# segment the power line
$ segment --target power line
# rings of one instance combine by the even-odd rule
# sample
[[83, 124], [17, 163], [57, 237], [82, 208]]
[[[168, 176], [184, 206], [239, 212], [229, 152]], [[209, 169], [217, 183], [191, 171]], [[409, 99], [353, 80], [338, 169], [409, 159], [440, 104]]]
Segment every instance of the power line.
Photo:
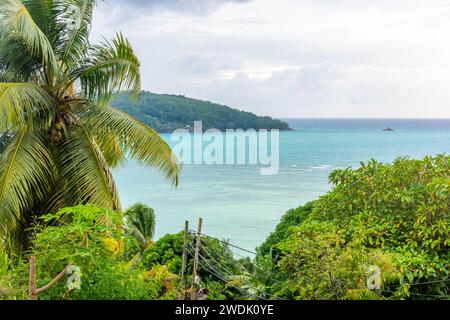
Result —
[[[258, 255], [257, 253], [244, 248], [242, 248], [229, 242], [221, 240], [203, 233], [199, 233], [203, 236], [220, 242], [230, 247], [232, 247], [254, 255]], [[264, 273], [267, 277], [272, 279], [276, 283], [280, 283], [276, 281], [276, 280], [272, 278], [273, 274], [266, 271], [256, 264], [250, 261], [250, 262], [255, 268]], [[191, 230], [190, 229], [190, 233], [197, 234], [195, 231]], [[204, 240], [203, 238], [202, 241], [203, 243], [206, 244], [206, 242], [203, 242]], [[238, 254], [242, 257], [248, 257]], [[226, 258], [222, 255], [221, 256], [222, 258]], [[234, 251], [233, 254], [236, 254]], [[201, 247], [204, 248], [204, 247], [205, 246]]]
[[[256, 252], [248, 250], [249, 249], [242, 248], [238, 246], [232, 244], [223, 240], [221, 240], [217, 238], [213, 237], [203, 233], [199, 233], [203, 236], [212, 239], [216, 240], [231, 247], [233, 247], [235, 248], [243, 251], [254, 255], [258, 255]], [[190, 229], [190, 233], [196, 234], [198, 233]]]
[[[199, 233], [204, 237], [206, 237], [217, 241], [227, 246], [232, 247], [251, 254], [257, 256], [258, 253], [238, 246], [231, 243], [211, 236], [203, 233]], [[221, 280], [225, 282], [230, 282], [222, 273], [215, 268], [201, 256], [205, 263], [209, 265], [215, 272], [206, 267], [202, 263], [202, 267], [217, 277]], [[446, 279], [442, 280], [438, 280], [423, 282], [409, 284], [409, 286], [414, 286], [450, 282], [450, 279]], [[439, 298], [449, 298], [450, 295], [425, 294], [415, 293], [410, 293], [410, 296], [432, 297]], [[233, 276], [230, 271], [223, 267], [221, 263], [214, 258], [203, 246], [202, 250], [206, 252], [210, 258], [216, 262], [227, 273], [231, 276]], [[264, 270], [256, 264], [250, 261], [253, 266], [260, 271], [264, 272], [267, 276], [273, 280], [272, 274]], [[247, 286], [268, 296], [273, 296], [268, 293], [244, 283]], [[245, 290], [233, 284], [230, 284], [234, 287], [240, 291], [249, 294]], [[387, 290], [380, 290], [383, 292], [395, 294], [397, 291]], [[400, 287], [401, 285], [396, 286], [392, 286], [388, 287], [389, 289], [396, 288]], [[189, 233], [197, 235], [197, 232], [190, 230]], [[257, 298], [268, 300], [255, 294], [254, 294]], [[239, 255], [242, 257], [248, 257], [233, 252], [231, 253]], [[221, 258], [229, 259], [223, 256], [219, 254]], [[281, 282], [274, 281], [275, 284], [280, 284]], [[193, 246], [190, 244], [191, 248]], [[193, 254], [189, 252], [191, 255]]]
[[[409, 286], [423, 285], [430, 284], [443, 283], [450, 282], [450, 279], [444, 279], [442, 280], [438, 280], [423, 282], [414, 283], [410, 283]], [[402, 285], [399, 285], [395, 287], [401, 286]]]
[[[237, 289], [242, 292], [246, 293], [247, 295], [251, 295], [255, 296], [260, 299], [265, 300], [269, 300], [255, 293], [250, 293], [241, 287], [235, 284], [229, 279], [226, 278], [226, 275], [224, 275], [213, 266], [205, 259], [200, 255], [204, 262], [216, 273], [218, 273], [223, 276], [223, 281]], [[255, 288], [245, 283], [244, 283], [246, 286], [250, 288], [255, 290], [256, 291], [260, 291]], [[228, 275], [231, 276], [233, 275]]]
[[[207, 264], [217, 273], [218, 273], [224, 277], [225, 279], [224, 281], [228, 283], [231, 282], [230, 280], [226, 278], [227, 276], [227, 275], [225, 275], [218, 270], [203, 257], [203, 255], [199, 254], [199, 255], [204, 261]], [[234, 276], [231, 272], [222, 266], [218, 261], [211, 257], [213, 260], [221, 266], [228, 275], [229, 276], [232, 277]], [[249, 285], [245, 283], [243, 283], [247, 286], [257, 291], [261, 291]], [[264, 299], [264, 298], [257, 295], [256, 296], [262, 299]], [[191, 249], [190, 247], [191, 251], [193, 249], [192, 245], [190, 245]], [[267, 294], [266, 292], [265, 294]]]
[[[282, 282], [279, 282], [275, 279], [273, 278], [273, 274], [272, 272], [268, 272], [261, 267], [251, 261], [249, 263], [254, 267], [266, 275], [268, 279], [272, 279], [274, 283], [275, 284], [279, 284]], [[211, 258], [215, 260], [210, 252], [206, 249], [207, 245], [207, 243], [205, 242], [203, 242], [202, 250], [204, 250]], [[228, 259], [228, 257], [226, 257], [223, 255], [218, 253], [217, 255], [221, 257], [221, 258]], [[252, 273], [247, 270], [246, 269], [247, 272], [253, 276], [254, 276]], [[222, 266], [217, 260], [216, 262]]]
[[[411, 293], [408, 295], [413, 296], [429, 297], [440, 298], [450, 298], [450, 295], [443, 295], [427, 294]], [[395, 294], [397, 293], [396, 291], [386, 290], [380, 290], [383, 292]]]
[[[244, 248], [242, 248], [229, 242], [221, 240], [203, 233], [199, 233], [203, 236], [217, 241], [230, 247], [232, 247], [254, 255], [258, 255], [257, 253]], [[275, 284], [279, 284], [281, 283], [272, 278], [274, 277], [272, 272], [270, 273], [266, 271], [262, 268], [256, 264], [250, 261], [251, 264], [257, 269], [262, 272], [269, 278], [273, 280]], [[190, 230], [191, 235], [192, 234], [198, 234], [194, 230]], [[238, 255], [242, 257], [248, 257], [238, 254], [236, 255]], [[205, 245], [204, 239], [202, 239], [202, 241]], [[226, 258], [222, 255], [221, 256], [222, 258]], [[233, 252], [233, 254], [236, 254], [236, 253]], [[201, 247], [204, 248], [204, 246]]]
[[[445, 279], [441, 280], [436, 280], [423, 282], [413, 283], [407, 284], [411, 287], [422, 285], [434, 284], [441, 283], [445, 283], [450, 282], [450, 279]], [[450, 298], [450, 295], [423, 294], [419, 293], [410, 293], [411, 296], [433, 297], [442, 298]], [[401, 287], [403, 285], [399, 285], [395, 286], [389, 286], [388, 289], [393, 289]], [[397, 293], [396, 291], [388, 290], [382, 290], [383, 292], [392, 293]]]
[[[215, 259], [208, 253], [208, 254], [212, 260], [218, 264], [225, 272], [228, 276], [233, 277], [234, 275], [233, 273], [224, 267], [223, 266], [222, 264]], [[242, 281], [244, 285], [267, 296], [272, 296], [272, 295], [268, 293], [249, 284]], [[205, 264], [206, 263], [218, 273], [219, 273], [225, 277], [226, 280], [226, 275], [224, 275], [219, 271], [203, 257], [204, 256], [200, 254], [200, 257], [205, 260]], [[261, 297], [262, 296], [254, 295], [262, 299], [266, 299], [265, 298]], [[193, 248], [191, 244], [190, 246], [191, 248], [190, 247], [191, 251]], [[225, 281], [227, 282], [231, 282], [229, 279]]]
[[[206, 250], [204, 246], [202, 246], [202, 250], [216, 263], [229, 275], [232, 276], [234, 276], [232, 272], [227, 269], [218, 261], [212, 255], [208, 250]], [[245, 285], [268, 296], [274, 296], [262, 290], [252, 286], [247, 283], [243, 282]], [[223, 258], [227, 258], [221, 255], [219, 255]], [[279, 299], [281, 298], [276, 298]]]
[[[210, 273], [216, 277], [220, 280], [230, 285], [240, 292], [246, 294], [246, 295], [255, 296], [260, 299], [263, 300], [269, 300], [256, 294], [252, 293], [250, 293], [244, 289], [236, 285], [228, 280], [225, 275], [224, 275], [215, 268], [206, 260], [202, 260], [198, 262], [202, 268]], [[188, 250], [188, 252], [193, 258], [193, 254], [192, 251]], [[210, 267], [207, 267], [202, 263], [204, 262]], [[201, 255], [199, 256], [203, 259]]]

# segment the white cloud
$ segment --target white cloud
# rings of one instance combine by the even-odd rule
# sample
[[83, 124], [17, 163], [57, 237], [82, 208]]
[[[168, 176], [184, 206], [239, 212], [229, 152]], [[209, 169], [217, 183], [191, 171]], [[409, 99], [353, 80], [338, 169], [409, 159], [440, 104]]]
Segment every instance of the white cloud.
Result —
[[[364, 0], [306, 0], [202, 1], [172, 0], [161, 8], [161, 1], [139, 6], [140, 1], [135, 0], [133, 6], [113, 2], [109, 7], [99, 6], [93, 30], [95, 39], [99, 39], [99, 34], [112, 35], [114, 30], [122, 30], [132, 41], [141, 59], [144, 89], [151, 91], [182, 94], [198, 98], [209, 99], [260, 114], [295, 117], [307, 116], [436, 117], [450, 117], [450, 94], [447, 89], [450, 78], [450, 27], [450, 2], [441, 0], [422, 1], [418, 0], [376, 1]], [[183, 6], [172, 6], [182, 2]]]

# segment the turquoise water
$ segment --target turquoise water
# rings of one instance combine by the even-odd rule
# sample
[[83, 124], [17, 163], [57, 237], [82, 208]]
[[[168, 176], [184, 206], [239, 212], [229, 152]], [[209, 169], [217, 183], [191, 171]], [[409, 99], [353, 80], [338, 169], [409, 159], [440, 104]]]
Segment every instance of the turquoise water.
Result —
[[[294, 131], [280, 133], [280, 169], [277, 175], [261, 177], [258, 165], [236, 165], [226, 166], [188, 165], [184, 167], [179, 187], [175, 190], [159, 175], [150, 169], [142, 168], [131, 162], [114, 172], [124, 209], [135, 202], [146, 203], [155, 209], [157, 220], [156, 237], [182, 230], [185, 220], [189, 220], [193, 230], [199, 216], [204, 218], [204, 233], [221, 238], [228, 239], [233, 243], [252, 250], [264, 240], [274, 228], [282, 215], [288, 210], [315, 199], [329, 190], [328, 177], [329, 173], [338, 168], [357, 167], [361, 161], [366, 161], [372, 158], [384, 162], [389, 162], [400, 156], [409, 156], [415, 158], [442, 153], [450, 153], [450, 120], [375, 120], [311, 119], [305, 120], [287, 119]], [[388, 126], [396, 130], [391, 132], [381, 131]], [[171, 144], [170, 135], [166, 134], [162, 136]]]

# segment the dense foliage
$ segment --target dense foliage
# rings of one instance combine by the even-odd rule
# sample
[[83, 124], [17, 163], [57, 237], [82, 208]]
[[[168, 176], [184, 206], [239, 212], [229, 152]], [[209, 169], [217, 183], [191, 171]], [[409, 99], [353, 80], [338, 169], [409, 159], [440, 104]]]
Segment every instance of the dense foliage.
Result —
[[[337, 170], [330, 175], [330, 181], [335, 188], [315, 202], [311, 211], [305, 215], [303, 208], [288, 213], [275, 232], [261, 249], [261, 253], [267, 255], [269, 245], [282, 253], [276, 268], [278, 283], [270, 288], [273, 292], [286, 298], [305, 299], [424, 298], [444, 298], [450, 294], [450, 157], [442, 155], [421, 160], [399, 159], [388, 165], [372, 161], [356, 169]], [[380, 268], [381, 290], [368, 290], [367, 280], [375, 269]], [[294, 222], [288, 233], [284, 232], [287, 220]]]
[[145, 91], [141, 93], [138, 104], [133, 102], [127, 94], [121, 94], [117, 95], [112, 103], [114, 107], [126, 112], [139, 119], [159, 132], [170, 132], [179, 128], [194, 127], [194, 121], [202, 121], [204, 130], [215, 128], [220, 130], [233, 129], [272, 129], [289, 130], [288, 124], [282, 121], [273, 119], [269, 117], [260, 117], [248, 112], [241, 111], [225, 106], [206, 101], [192, 99], [176, 95], [156, 94]]
[[177, 184], [180, 170], [180, 164], [165, 141], [153, 130], [128, 114], [110, 107], [110, 101], [113, 94], [120, 90], [132, 91], [135, 97], [140, 93], [140, 63], [129, 41], [119, 32], [112, 40], [91, 44], [89, 38], [96, 0], [58, 0], [46, 1], [24, 0], [1, 0], [0, 5], [0, 135], [7, 131], [12, 139], [8, 144], [0, 144], [0, 244], [12, 243], [17, 251], [28, 249], [32, 235], [26, 232], [41, 214], [54, 213], [64, 207], [90, 203], [113, 210], [121, 210], [120, 198], [110, 169], [125, 161], [125, 155], [162, 172], [172, 183]]
[[[198, 272], [199, 280], [199, 287], [209, 288], [209, 299], [238, 299], [247, 298], [230, 283], [219, 279], [213, 274], [211, 269], [216, 269], [227, 270], [227, 275], [234, 279], [237, 284], [245, 269], [241, 261], [235, 259], [230, 249], [226, 244], [214, 239], [204, 238], [202, 242], [201, 257], [201, 262]], [[150, 269], [161, 265], [165, 265], [171, 273], [181, 275], [183, 247], [184, 247], [184, 237], [183, 232], [176, 234], [169, 234], [161, 238], [146, 250], [143, 255], [143, 263], [146, 268]], [[192, 280], [193, 254], [193, 248], [190, 247], [187, 266], [187, 281], [189, 288]], [[188, 239], [191, 246], [195, 243], [195, 237], [191, 234]]]
[[[122, 228], [122, 215], [90, 205], [62, 209], [56, 214], [51, 214], [43, 216], [43, 224], [35, 229], [36, 235], [31, 254], [37, 256], [37, 271], [38, 287], [42, 287], [48, 283], [67, 266], [72, 265], [77, 266], [80, 271], [80, 288], [71, 290], [67, 286], [67, 277], [63, 278], [55, 287], [40, 295], [39, 299], [139, 299], [176, 298], [175, 286], [176, 276], [169, 272], [165, 266], [156, 266], [147, 270], [140, 265], [135, 265], [126, 257], [125, 253], [127, 238]], [[28, 259], [24, 258], [9, 262], [9, 273], [0, 268], [0, 290], [3, 279], [4, 292], [11, 286], [17, 290], [10, 293], [15, 297], [25, 297], [28, 283]], [[4, 285], [9, 278], [8, 286]], [[54, 226], [44, 226], [50, 223]]]
[[[143, 253], [138, 239], [123, 229], [123, 215], [91, 205], [81, 205], [61, 210], [57, 213], [43, 216], [40, 223], [36, 225], [33, 232], [36, 236], [32, 244], [32, 251], [22, 256], [8, 256], [5, 252], [0, 250], [0, 299], [27, 299], [29, 268], [29, 257], [34, 254], [37, 258], [37, 286], [41, 287], [49, 283], [66, 267], [70, 265], [78, 267], [80, 271], [80, 289], [69, 289], [67, 283], [69, 277], [64, 277], [52, 288], [39, 296], [40, 299], [176, 299], [183, 296], [181, 276], [184, 233], [168, 234], [157, 241], [148, 243]], [[198, 287], [209, 288], [208, 299], [240, 299], [249, 297], [236, 289], [245, 270], [241, 262], [235, 259], [228, 246], [219, 240], [206, 238], [202, 241], [201, 262], [198, 272], [199, 280]], [[191, 247], [195, 241], [195, 236], [189, 235], [189, 252], [186, 273], [186, 289], [191, 288], [193, 260], [193, 251]], [[208, 269], [212, 264], [216, 268], [226, 268], [233, 278], [233, 284], [220, 280]], [[137, 209], [134, 205], [130, 210]]]
[[276, 256], [278, 251], [275, 245], [281, 241], [286, 238], [288, 232], [291, 227], [300, 225], [309, 215], [313, 209], [314, 205], [314, 202], [310, 202], [302, 206], [297, 207], [299, 208], [289, 210], [281, 219], [276, 228], [259, 247], [257, 252], [262, 256], [268, 256], [272, 251], [272, 255]]
[[[208, 299], [215, 299], [372, 299], [446, 299], [450, 294], [450, 156], [442, 155], [421, 160], [399, 159], [390, 164], [376, 162], [362, 163], [359, 168], [334, 171], [329, 177], [334, 188], [319, 199], [286, 213], [275, 230], [258, 249], [256, 258], [237, 259], [228, 242], [204, 236], [201, 242], [198, 288], [209, 288]], [[0, 250], [0, 299], [26, 299], [28, 280], [29, 254], [37, 255], [38, 262], [38, 286], [46, 284], [70, 263], [81, 268], [81, 290], [68, 290], [65, 280], [40, 296], [39, 299], [174, 299], [183, 297], [181, 273], [183, 249], [183, 232], [167, 235], [143, 248], [137, 238], [124, 230], [123, 215], [92, 205], [62, 209], [56, 214], [45, 215], [32, 231], [35, 236], [30, 253], [22, 256], [9, 256]], [[186, 289], [191, 285], [195, 235], [190, 233], [188, 239], [188, 251]]]

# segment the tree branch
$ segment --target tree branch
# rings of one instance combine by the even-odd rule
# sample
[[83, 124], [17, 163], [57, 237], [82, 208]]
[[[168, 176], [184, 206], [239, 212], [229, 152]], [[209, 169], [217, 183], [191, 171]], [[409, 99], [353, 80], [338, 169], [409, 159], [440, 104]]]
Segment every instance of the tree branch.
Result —
[[44, 286], [40, 288], [36, 288], [36, 255], [35, 257], [34, 255], [30, 257], [30, 261], [29, 284], [29, 300], [37, 300], [39, 295], [44, 292], [50, 289], [51, 288], [67, 273], [68, 267], [64, 268], [64, 270], [54, 278], [51, 282]]
[[51, 282], [44, 286], [40, 288], [35, 290], [36, 295], [38, 295], [48, 290], [54, 286], [67, 272], [68, 267], [66, 267], [63, 271], [54, 278]]

